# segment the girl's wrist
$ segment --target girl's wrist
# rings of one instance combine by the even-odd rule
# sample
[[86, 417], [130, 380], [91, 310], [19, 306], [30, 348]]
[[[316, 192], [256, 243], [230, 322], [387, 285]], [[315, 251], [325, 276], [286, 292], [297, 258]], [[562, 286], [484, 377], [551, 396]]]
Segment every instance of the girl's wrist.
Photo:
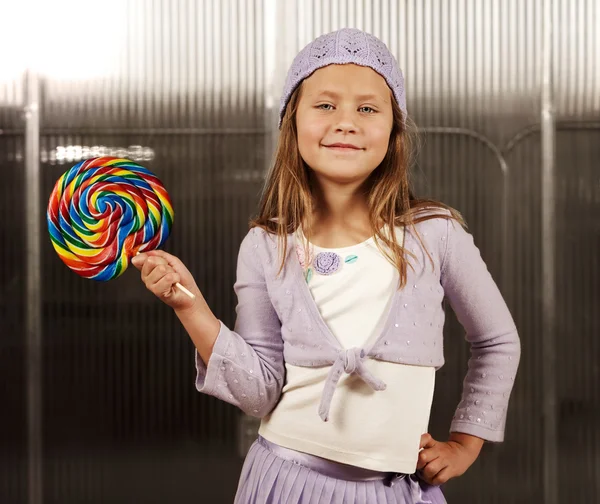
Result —
[[467, 450], [477, 456], [483, 447], [484, 441], [482, 438], [464, 433], [454, 432], [450, 433], [449, 441], [456, 443], [460, 445]]
[[202, 315], [202, 308], [198, 298], [192, 302], [194, 303], [189, 306], [182, 308], [174, 308], [175, 313], [181, 321], [182, 318], [188, 319], [197, 316]]
[[184, 325], [190, 322], [198, 325], [199, 321], [201, 325], [215, 325], [215, 321], [218, 320], [203, 299], [197, 298], [191, 306], [174, 310], [176, 315]]
[[197, 301], [190, 307], [174, 311], [190, 337], [200, 356], [207, 366], [215, 344], [221, 329], [221, 322], [212, 312], [206, 303], [202, 303]]

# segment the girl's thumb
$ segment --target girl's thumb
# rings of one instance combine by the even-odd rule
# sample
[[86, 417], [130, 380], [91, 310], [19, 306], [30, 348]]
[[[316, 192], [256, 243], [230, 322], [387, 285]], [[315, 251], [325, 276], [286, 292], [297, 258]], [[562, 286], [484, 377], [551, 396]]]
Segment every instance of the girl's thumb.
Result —
[[131, 264], [139, 270], [141, 270], [142, 267], [146, 260], [147, 256], [143, 254], [138, 254], [131, 259]]

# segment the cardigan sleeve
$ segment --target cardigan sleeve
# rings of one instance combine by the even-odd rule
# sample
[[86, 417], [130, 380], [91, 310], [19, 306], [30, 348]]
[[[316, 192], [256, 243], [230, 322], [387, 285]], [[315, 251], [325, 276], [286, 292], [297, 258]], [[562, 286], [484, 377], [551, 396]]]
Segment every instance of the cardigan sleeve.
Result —
[[237, 276], [234, 288], [237, 296], [236, 319], [235, 328], [231, 330], [222, 323], [208, 365], [204, 363], [196, 349], [195, 358], [197, 373], [195, 385], [198, 391], [214, 396], [238, 407], [248, 415], [262, 418], [272, 410], [280, 398], [285, 372], [283, 357], [283, 340], [281, 334], [281, 324], [269, 297], [259, 250], [259, 235], [253, 228], [242, 241], [238, 257]]
[[469, 434], [494, 442], [503, 442], [508, 402], [516, 374], [520, 357], [520, 342], [513, 319], [503, 298], [470, 234], [455, 219], [448, 219], [445, 238], [446, 246], [441, 269], [441, 280], [445, 295], [466, 333], [466, 338], [471, 347], [471, 355], [468, 364], [468, 370], [463, 383], [462, 399], [453, 418], [450, 431]]

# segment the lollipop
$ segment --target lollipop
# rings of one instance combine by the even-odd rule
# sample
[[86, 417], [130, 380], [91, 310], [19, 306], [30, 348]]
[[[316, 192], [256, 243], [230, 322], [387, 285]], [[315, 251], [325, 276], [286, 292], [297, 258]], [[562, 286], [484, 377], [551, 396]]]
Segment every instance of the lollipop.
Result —
[[[107, 281], [121, 275], [129, 265], [130, 259], [138, 253], [156, 249], [166, 241], [172, 227], [174, 214], [169, 196], [161, 182], [153, 173], [129, 160], [113, 157], [100, 157], [82, 161], [63, 174], [56, 183], [50, 197], [47, 212], [47, 222], [52, 243], [61, 260], [72, 270], [83, 277], [99, 281]], [[177, 287], [191, 297], [192, 293], [178, 283]]]

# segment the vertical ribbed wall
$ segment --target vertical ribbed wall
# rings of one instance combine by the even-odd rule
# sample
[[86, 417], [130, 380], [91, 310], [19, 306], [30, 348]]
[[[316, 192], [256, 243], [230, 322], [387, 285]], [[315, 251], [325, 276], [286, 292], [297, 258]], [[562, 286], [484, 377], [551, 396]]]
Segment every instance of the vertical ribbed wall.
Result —
[[[559, 502], [596, 502], [600, 497], [600, 396], [598, 387], [600, 271], [597, 259], [600, 213], [600, 7], [596, 0], [370, 0], [130, 0], [108, 1], [86, 8], [85, 2], [60, 2], [44, 7], [46, 33], [34, 42], [40, 69], [40, 142], [42, 210], [56, 178], [82, 157], [105, 154], [131, 157], [158, 174], [172, 196], [176, 215], [172, 235], [165, 247], [188, 265], [214, 311], [228, 325], [235, 321], [233, 287], [238, 246], [255, 206], [275, 138], [278, 100], [288, 66], [299, 49], [318, 35], [345, 26], [360, 27], [384, 39], [405, 72], [409, 113], [422, 131], [424, 142], [412, 176], [418, 193], [443, 200], [462, 212], [514, 315], [523, 342], [523, 358], [510, 406], [506, 443], [486, 446], [482, 457], [466, 476], [447, 486], [448, 502], [530, 503], [543, 501], [544, 407], [556, 400]], [[42, 251], [43, 431], [44, 502], [167, 502], [196, 499], [200, 502], [231, 502], [241, 464], [236, 454], [238, 411], [194, 390], [193, 346], [171, 312], [144, 289], [135, 270], [106, 285], [80, 279], [66, 269], [53, 251], [44, 228], [39, 230]], [[25, 84], [12, 59], [9, 73], [0, 62], [0, 203], [5, 217], [0, 228], [0, 369], [4, 370], [0, 401], [8, 412], [0, 421], [0, 502], [27, 503], [25, 340], [26, 273], [25, 190]], [[446, 328], [446, 365], [439, 373], [430, 430], [443, 438], [458, 400], [468, 357], [460, 326], [451, 315]], [[545, 75], [550, 76], [554, 119], [554, 236], [542, 232], [542, 93]], [[554, 260], [553, 313], [544, 305], [543, 260], [550, 246]], [[542, 351], [550, 342], [557, 356], [554, 398], [543, 379]], [[553, 47], [544, 47], [545, 9], [551, 9]], [[13, 46], [35, 40], [24, 23]], [[552, 49], [551, 67], [543, 68], [542, 52]], [[549, 340], [542, 327], [551, 318], [554, 330]]]
[[22, 82], [12, 76], [4, 76], [0, 83], [0, 169], [2, 176], [0, 187], [0, 209], [4, 217], [0, 226], [0, 368], [2, 372], [2, 384], [0, 388], [0, 401], [2, 408], [0, 435], [0, 501], [13, 502], [23, 502], [27, 474], [26, 415], [25, 364], [24, 355], [26, 326], [25, 321], [25, 300], [26, 268], [25, 259], [26, 237], [24, 207], [24, 188], [25, 176], [24, 151], [25, 147], [23, 110], [24, 102], [24, 87]]

